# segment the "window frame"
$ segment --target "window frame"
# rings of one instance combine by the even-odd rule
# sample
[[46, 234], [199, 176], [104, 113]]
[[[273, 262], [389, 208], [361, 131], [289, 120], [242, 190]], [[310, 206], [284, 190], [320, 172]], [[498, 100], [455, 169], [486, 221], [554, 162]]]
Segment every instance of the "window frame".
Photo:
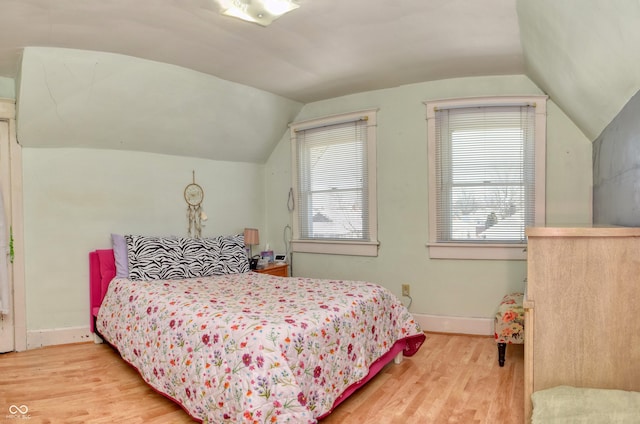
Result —
[[546, 106], [547, 96], [536, 95], [532, 96], [500, 96], [438, 100], [423, 102], [426, 106], [428, 161], [428, 240], [427, 246], [430, 259], [476, 259], [499, 260], [527, 260], [526, 243], [471, 243], [437, 242], [437, 232], [436, 211], [439, 194], [436, 185], [436, 118], [435, 113], [437, 109], [476, 107], [535, 105], [535, 114], [534, 158], [535, 164], [535, 202], [534, 225], [543, 226], [545, 222], [546, 206], [545, 195], [546, 173]]
[[300, 224], [297, 210], [293, 210], [293, 220], [291, 247], [293, 252], [318, 253], [344, 255], [367, 256], [378, 256], [377, 207], [377, 178], [376, 174], [377, 164], [376, 147], [377, 109], [364, 110], [301, 121], [290, 124], [292, 187], [294, 209], [297, 209], [300, 201], [298, 194], [298, 154], [297, 131], [350, 122], [362, 119], [367, 119], [367, 146], [366, 153], [367, 157], [368, 219], [369, 241], [350, 240], [300, 239]]

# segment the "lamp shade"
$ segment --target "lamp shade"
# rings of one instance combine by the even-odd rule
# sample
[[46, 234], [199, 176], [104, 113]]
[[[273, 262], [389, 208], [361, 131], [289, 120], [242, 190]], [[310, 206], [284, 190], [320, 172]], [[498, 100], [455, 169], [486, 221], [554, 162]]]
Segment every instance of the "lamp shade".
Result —
[[252, 228], [245, 228], [244, 231], [244, 239], [245, 245], [249, 246], [254, 245], [258, 245], [259, 243], [259, 234], [258, 229]]

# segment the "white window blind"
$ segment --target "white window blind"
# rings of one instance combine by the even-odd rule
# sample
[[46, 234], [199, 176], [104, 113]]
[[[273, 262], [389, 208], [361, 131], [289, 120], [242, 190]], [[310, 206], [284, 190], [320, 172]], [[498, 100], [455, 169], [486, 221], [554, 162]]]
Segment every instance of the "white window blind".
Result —
[[435, 110], [436, 172], [436, 222], [438, 243], [526, 243], [525, 227], [533, 224], [535, 220], [535, 106], [500, 106], [440, 108]]
[[297, 192], [298, 236], [300, 240], [347, 240], [370, 241], [368, 169], [367, 156], [367, 129], [367, 119], [360, 119], [350, 122], [342, 123], [295, 131], [297, 147]]

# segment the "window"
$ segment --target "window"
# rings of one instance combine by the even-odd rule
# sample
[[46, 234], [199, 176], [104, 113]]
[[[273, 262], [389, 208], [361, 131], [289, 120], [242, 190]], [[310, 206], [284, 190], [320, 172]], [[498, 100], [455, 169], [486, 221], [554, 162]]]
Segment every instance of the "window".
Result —
[[368, 110], [291, 124], [294, 212], [292, 250], [300, 252], [377, 256], [376, 169], [376, 110]]
[[527, 259], [523, 249], [526, 245], [525, 227], [544, 224], [546, 97], [537, 96], [522, 98], [498, 98], [455, 100], [427, 103], [427, 115], [429, 162], [429, 253], [432, 258], [498, 259]]

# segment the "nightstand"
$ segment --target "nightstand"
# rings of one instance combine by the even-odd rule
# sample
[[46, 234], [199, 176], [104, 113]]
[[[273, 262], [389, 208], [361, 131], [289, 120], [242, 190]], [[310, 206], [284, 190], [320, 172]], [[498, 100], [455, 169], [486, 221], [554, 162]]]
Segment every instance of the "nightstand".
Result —
[[288, 263], [279, 264], [275, 264], [270, 264], [265, 268], [253, 270], [254, 272], [273, 275], [275, 276], [288, 277]]

